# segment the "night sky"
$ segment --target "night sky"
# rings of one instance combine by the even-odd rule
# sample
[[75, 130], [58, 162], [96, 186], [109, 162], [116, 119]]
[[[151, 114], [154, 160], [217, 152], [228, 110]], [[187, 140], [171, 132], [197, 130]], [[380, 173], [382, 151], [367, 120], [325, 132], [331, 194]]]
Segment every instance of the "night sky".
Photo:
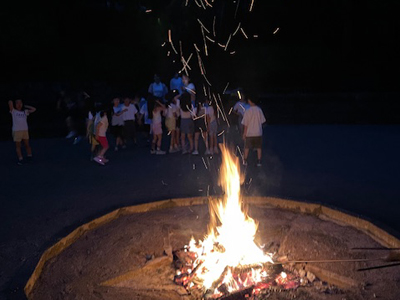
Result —
[[[205, 11], [190, 0], [186, 8], [184, 0], [127, 1], [79, 0], [64, 1], [55, 0], [43, 2], [8, 1], [1, 6], [1, 50], [3, 59], [2, 82], [35, 81], [101, 81], [131, 84], [138, 88], [149, 85], [155, 72], [159, 73], [167, 79], [182, 65], [172, 63], [173, 57], [167, 57], [168, 46], [161, 47], [162, 42], [168, 41], [168, 29], [172, 30], [172, 37], [176, 48], [182, 40], [185, 57], [190, 54], [193, 41], [202, 46], [202, 39], [198, 17], [209, 28], [216, 16], [216, 30], [221, 41], [226, 40], [240, 21], [248, 36], [248, 41], [239, 33], [230, 44], [230, 51], [236, 51], [234, 56], [209, 43], [210, 55], [204, 62], [212, 80], [218, 87], [228, 82], [238, 85], [247, 84], [271, 90], [287, 90], [304, 89], [330, 91], [398, 91], [399, 48], [396, 44], [399, 36], [400, 21], [397, 15], [400, 7], [399, 1], [391, 0], [292, 1], [282, 0], [254, 1], [253, 12], [248, 12], [251, 0], [229, 1], [215, 1], [213, 8]], [[198, 66], [194, 58], [190, 65]], [[198, 70], [193, 70], [193, 76], [197, 76]]]

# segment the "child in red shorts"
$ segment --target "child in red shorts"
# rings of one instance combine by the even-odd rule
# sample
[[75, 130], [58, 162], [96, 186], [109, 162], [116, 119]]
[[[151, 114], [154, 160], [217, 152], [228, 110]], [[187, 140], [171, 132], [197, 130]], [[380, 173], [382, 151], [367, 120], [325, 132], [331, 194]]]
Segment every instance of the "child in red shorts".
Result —
[[102, 111], [100, 114], [101, 118], [96, 127], [96, 139], [100, 144], [102, 148], [101, 149], [98, 154], [99, 155], [94, 158], [94, 161], [102, 165], [109, 161], [104, 157], [104, 156], [109, 147], [108, 141], [106, 135], [106, 134], [109, 124], [106, 111]]

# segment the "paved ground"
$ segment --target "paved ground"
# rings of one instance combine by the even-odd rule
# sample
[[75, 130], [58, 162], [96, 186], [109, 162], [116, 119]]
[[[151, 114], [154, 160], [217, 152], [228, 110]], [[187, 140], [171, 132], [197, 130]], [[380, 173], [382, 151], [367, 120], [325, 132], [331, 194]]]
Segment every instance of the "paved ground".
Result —
[[[184, 156], [177, 154], [162, 156], [151, 156], [144, 145], [115, 153], [110, 151], [110, 163], [104, 168], [88, 160], [88, 146], [85, 142], [74, 147], [64, 139], [32, 140], [35, 157], [34, 163], [18, 167], [14, 162], [14, 150], [12, 142], [1, 142], [0, 153], [1, 178], [0, 183], [1, 210], [0, 243], [0, 299], [24, 299], [23, 287], [44, 250], [81, 224], [118, 207], [170, 198], [196, 196], [217, 193], [219, 188], [215, 185], [217, 179], [218, 157], [202, 161], [201, 157]], [[273, 195], [328, 204], [369, 218], [393, 233], [400, 232], [399, 208], [400, 190], [398, 182], [400, 178], [400, 126], [349, 126], [336, 125], [292, 126], [269, 126], [265, 128], [265, 154], [262, 168], [252, 167], [252, 159], [246, 173], [246, 192], [255, 195]]]

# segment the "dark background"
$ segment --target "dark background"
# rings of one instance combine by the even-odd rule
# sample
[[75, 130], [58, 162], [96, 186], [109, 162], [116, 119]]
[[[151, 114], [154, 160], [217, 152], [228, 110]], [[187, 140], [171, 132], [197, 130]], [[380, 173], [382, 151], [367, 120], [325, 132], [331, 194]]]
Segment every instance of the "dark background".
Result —
[[[146, 90], [156, 72], [161, 74], [164, 82], [168, 83], [173, 73], [182, 67], [176, 55], [166, 56], [171, 46], [160, 47], [168, 38], [168, 30], [172, 29], [172, 38], [177, 49], [182, 41], [185, 59], [193, 52], [193, 41], [201, 48], [203, 44], [198, 17], [211, 31], [214, 15], [216, 19], [217, 40], [224, 45], [240, 21], [249, 37], [247, 41], [240, 32], [230, 42], [228, 52], [208, 41], [210, 55], [206, 57], [202, 54], [209, 78], [215, 91], [221, 92], [228, 81], [230, 89], [240, 86], [261, 96], [270, 124], [302, 123], [345, 124], [398, 124], [399, 74], [400, 65], [398, 39], [400, 35], [399, 1], [358, 0], [294, 1], [284, 0], [254, 1], [254, 10], [249, 12], [251, 0], [229, 1], [215, 1], [212, 8], [205, 10], [196, 6], [194, 0], [189, 0], [186, 8], [184, 0], [154, 0], [150, 1], [118, 0], [56, 0], [51, 1], [8, 1], [2, 4], [0, 15], [0, 51], [2, 59], [0, 93], [2, 108], [0, 114], [0, 139], [10, 139], [11, 119], [8, 114], [6, 102], [10, 99], [22, 98], [26, 103], [38, 107], [38, 112], [29, 119], [33, 137], [49, 137], [65, 135], [64, 121], [54, 114], [59, 90], [66, 90], [73, 97], [80, 91], [85, 90], [97, 101], [106, 102], [116, 96], [129, 95]], [[193, 68], [192, 76], [197, 87], [201, 89], [203, 82], [198, 70], [196, 57], [189, 63]], [[236, 55], [228, 54], [234, 50]]]

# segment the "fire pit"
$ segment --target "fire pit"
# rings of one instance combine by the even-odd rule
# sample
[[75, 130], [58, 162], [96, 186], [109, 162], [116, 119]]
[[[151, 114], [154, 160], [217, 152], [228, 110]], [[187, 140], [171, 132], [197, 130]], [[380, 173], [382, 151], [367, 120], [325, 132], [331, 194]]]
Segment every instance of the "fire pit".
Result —
[[242, 202], [239, 196], [240, 178], [234, 159], [224, 149], [221, 183], [225, 190], [225, 197], [208, 199], [199, 198], [171, 200], [119, 209], [80, 227], [44, 253], [25, 289], [28, 299], [256, 299], [375, 299], [397, 299], [400, 291], [400, 271], [398, 261], [400, 241], [367, 221], [318, 205], [273, 198], [259, 197], [246, 198]]

